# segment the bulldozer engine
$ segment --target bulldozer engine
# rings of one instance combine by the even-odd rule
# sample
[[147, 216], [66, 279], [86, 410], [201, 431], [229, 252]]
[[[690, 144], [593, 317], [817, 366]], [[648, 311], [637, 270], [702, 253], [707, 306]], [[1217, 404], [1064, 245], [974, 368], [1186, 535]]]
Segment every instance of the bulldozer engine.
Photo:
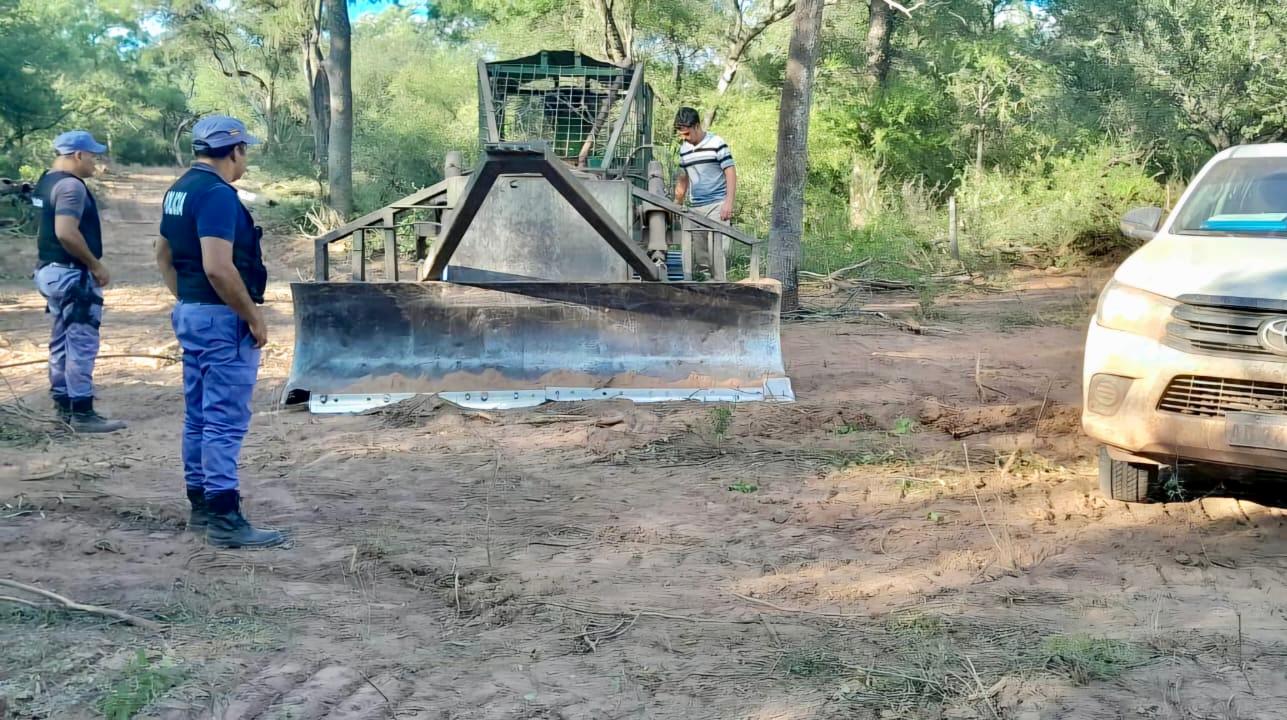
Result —
[[[651, 156], [651, 91], [642, 81], [642, 66], [622, 68], [569, 52], [546, 51], [525, 59], [479, 65], [481, 159], [471, 171], [462, 172], [459, 154], [450, 153], [440, 182], [315, 239], [315, 280], [292, 283], [296, 347], [284, 402], [305, 403], [316, 413], [360, 412], [421, 394], [435, 394], [462, 406], [478, 408], [527, 407], [553, 401], [625, 398], [640, 402], [692, 400], [730, 402], [795, 399], [783, 367], [779, 335], [780, 291], [775, 281], [759, 279], [759, 240], [681, 208], [665, 197], [661, 167]], [[725, 259], [717, 252], [714, 281], [692, 282], [692, 230], [720, 232], [750, 247], [751, 265], [747, 281], [727, 282]], [[383, 237], [381, 263], [366, 245], [371, 233]], [[348, 279], [334, 280], [347, 263]], [[331, 253], [346, 243], [349, 253]]]

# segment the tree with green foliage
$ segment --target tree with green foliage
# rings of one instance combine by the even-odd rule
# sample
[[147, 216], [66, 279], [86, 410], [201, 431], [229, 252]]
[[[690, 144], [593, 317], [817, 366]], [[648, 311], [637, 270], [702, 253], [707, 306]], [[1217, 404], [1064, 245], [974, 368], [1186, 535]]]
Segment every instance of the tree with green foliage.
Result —
[[1128, 134], [1192, 167], [1207, 153], [1241, 143], [1287, 140], [1287, 14], [1287, 4], [1270, 0], [1138, 0], [1129, 4], [1107, 0], [1052, 0], [1050, 8], [1057, 30], [1058, 57], [1071, 69], [1070, 86], [1097, 102], [1108, 130]]
[[1009, 131], [1029, 119], [1038, 103], [1042, 102], [1048, 91], [1044, 69], [1036, 59], [1020, 52], [1007, 40], [990, 39], [960, 45], [957, 52], [957, 70], [947, 75], [948, 89], [964, 116], [959, 127], [973, 142], [975, 171], [983, 171], [986, 147], [990, 138], [997, 144], [1004, 142]]
[[286, 16], [278, 5], [258, 2], [242, 2], [237, 5], [235, 14], [226, 12], [210, 0], [175, 0], [169, 7], [168, 21], [177, 30], [176, 40], [189, 44], [193, 56], [203, 54], [213, 59], [215, 68], [226, 77], [238, 82], [241, 95], [249, 100], [254, 116], [264, 128], [264, 152], [275, 152], [281, 130], [281, 106], [286, 85], [294, 78], [295, 47], [282, 21]]
[[[1019, 0], [826, 0], [809, 119], [786, 152], [776, 142], [785, 88], [799, 80], [790, 42], [798, 5], [792, 0], [447, 0], [394, 4], [350, 18], [343, 0], [0, 0], [0, 171], [34, 173], [47, 162], [49, 138], [67, 127], [85, 127], [107, 140], [118, 163], [187, 162], [190, 153], [184, 138], [195, 118], [217, 110], [242, 117], [269, 143], [259, 160], [268, 178], [298, 178], [300, 215], [325, 197], [346, 214], [371, 210], [439, 179], [446, 151], [477, 152], [477, 60], [518, 57], [543, 49], [573, 49], [604, 61], [644, 63], [654, 90], [655, 153], [673, 173], [677, 151], [666, 121], [681, 104], [713, 112], [714, 129], [734, 147], [739, 167], [738, 225], [802, 247], [785, 255], [813, 269], [851, 264], [863, 255], [916, 254], [915, 266], [934, 265], [947, 196], [959, 196], [964, 249], [982, 254], [1017, 245], [1070, 254], [1116, 241], [1112, 212], [1158, 193], [1157, 177], [1179, 183], [1216, 149], [1232, 143], [1281, 139], [1287, 126], [1287, 71], [1278, 59], [1286, 48], [1287, 6], [1265, 0], [1052, 0], [1038, 4]], [[1062, 216], [1060, 223], [1032, 223], [1044, 214]]]
[[[732, 84], [753, 43], [774, 25], [790, 17], [797, 8], [797, 0], [768, 0], [764, 2], [748, 2], [744, 0], [733, 0], [732, 23], [725, 38], [726, 46], [722, 54], [722, 66], [715, 89], [716, 97], [725, 95]], [[708, 127], [714, 125], [719, 106], [712, 104], [703, 123]]]
[[12, 153], [30, 134], [54, 128], [71, 114], [71, 108], [66, 108], [56, 83], [40, 77], [42, 68], [59, 66], [59, 46], [51, 41], [41, 24], [41, 18], [34, 4], [20, 0], [0, 0], [0, 134], [0, 154]]
[[22, 167], [37, 168], [47, 164], [49, 138], [72, 125], [92, 129], [107, 141], [114, 154], [139, 163], [163, 161], [169, 154], [165, 136], [166, 124], [172, 121], [178, 96], [168, 84], [169, 71], [145, 41], [138, 24], [146, 9], [129, 2], [78, 2], [74, 0], [0, 0], [0, 168], [9, 173]]
[[669, 67], [669, 83], [676, 94], [682, 94], [685, 88], [686, 76], [706, 50], [714, 44], [717, 32], [710, 14], [700, 5], [682, 0], [645, 0], [641, 5], [636, 18], [641, 27], [647, 29], [637, 41], [637, 56]]

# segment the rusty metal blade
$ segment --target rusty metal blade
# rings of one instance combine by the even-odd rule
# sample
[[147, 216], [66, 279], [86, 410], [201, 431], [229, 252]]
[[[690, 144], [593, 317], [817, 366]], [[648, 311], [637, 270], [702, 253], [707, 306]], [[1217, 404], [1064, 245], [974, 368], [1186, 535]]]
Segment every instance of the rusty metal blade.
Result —
[[424, 282], [362, 283], [324, 282], [292, 284], [296, 333], [295, 349], [286, 402], [302, 402], [309, 394], [414, 393], [535, 389], [553, 387], [705, 389], [759, 384], [784, 375], [779, 333], [780, 293], [775, 283], [573, 283], [536, 281], [484, 283]]

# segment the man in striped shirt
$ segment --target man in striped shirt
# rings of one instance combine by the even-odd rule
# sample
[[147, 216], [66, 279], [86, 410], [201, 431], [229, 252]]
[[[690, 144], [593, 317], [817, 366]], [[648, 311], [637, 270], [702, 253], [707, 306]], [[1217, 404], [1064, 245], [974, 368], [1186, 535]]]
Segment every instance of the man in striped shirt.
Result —
[[[737, 179], [734, 160], [726, 142], [718, 136], [703, 129], [698, 111], [690, 107], [680, 107], [673, 125], [682, 142], [680, 149], [680, 166], [683, 171], [676, 180], [675, 201], [682, 206], [687, 199], [693, 211], [727, 224], [732, 218], [736, 193]], [[694, 258], [697, 274], [709, 277], [713, 247], [710, 243], [713, 233], [697, 231], [693, 233]], [[729, 238], [722, 237], [725, 258], [729, 251]]]

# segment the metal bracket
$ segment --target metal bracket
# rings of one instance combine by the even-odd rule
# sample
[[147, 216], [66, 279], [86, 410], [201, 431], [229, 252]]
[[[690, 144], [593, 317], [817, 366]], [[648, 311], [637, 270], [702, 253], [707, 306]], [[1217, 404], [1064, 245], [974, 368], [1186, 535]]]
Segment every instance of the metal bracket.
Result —
[[544, 177], [626, 262], [643, 280], [658, 281], [665, 279], [642, 250], [634, 243], [629, 235], [580, 184], [562, 162], [552, 155], [543, 141], [527, 143], [495, 143], [486, 145], [484, 162], [470, 176], [459, 205], [452, 212], [432, 261], [422, 266], [420, 281], [443, 280], [449, 262], [494, 184], [502, 174], [538, 174]]
[[310, 412], [316, 414], [353, 414], [399, 402], [415, 397], [416, 393], [376, 393], [374, 394], [357, 394], [327, 395], [311, 394], [308, 399]]

